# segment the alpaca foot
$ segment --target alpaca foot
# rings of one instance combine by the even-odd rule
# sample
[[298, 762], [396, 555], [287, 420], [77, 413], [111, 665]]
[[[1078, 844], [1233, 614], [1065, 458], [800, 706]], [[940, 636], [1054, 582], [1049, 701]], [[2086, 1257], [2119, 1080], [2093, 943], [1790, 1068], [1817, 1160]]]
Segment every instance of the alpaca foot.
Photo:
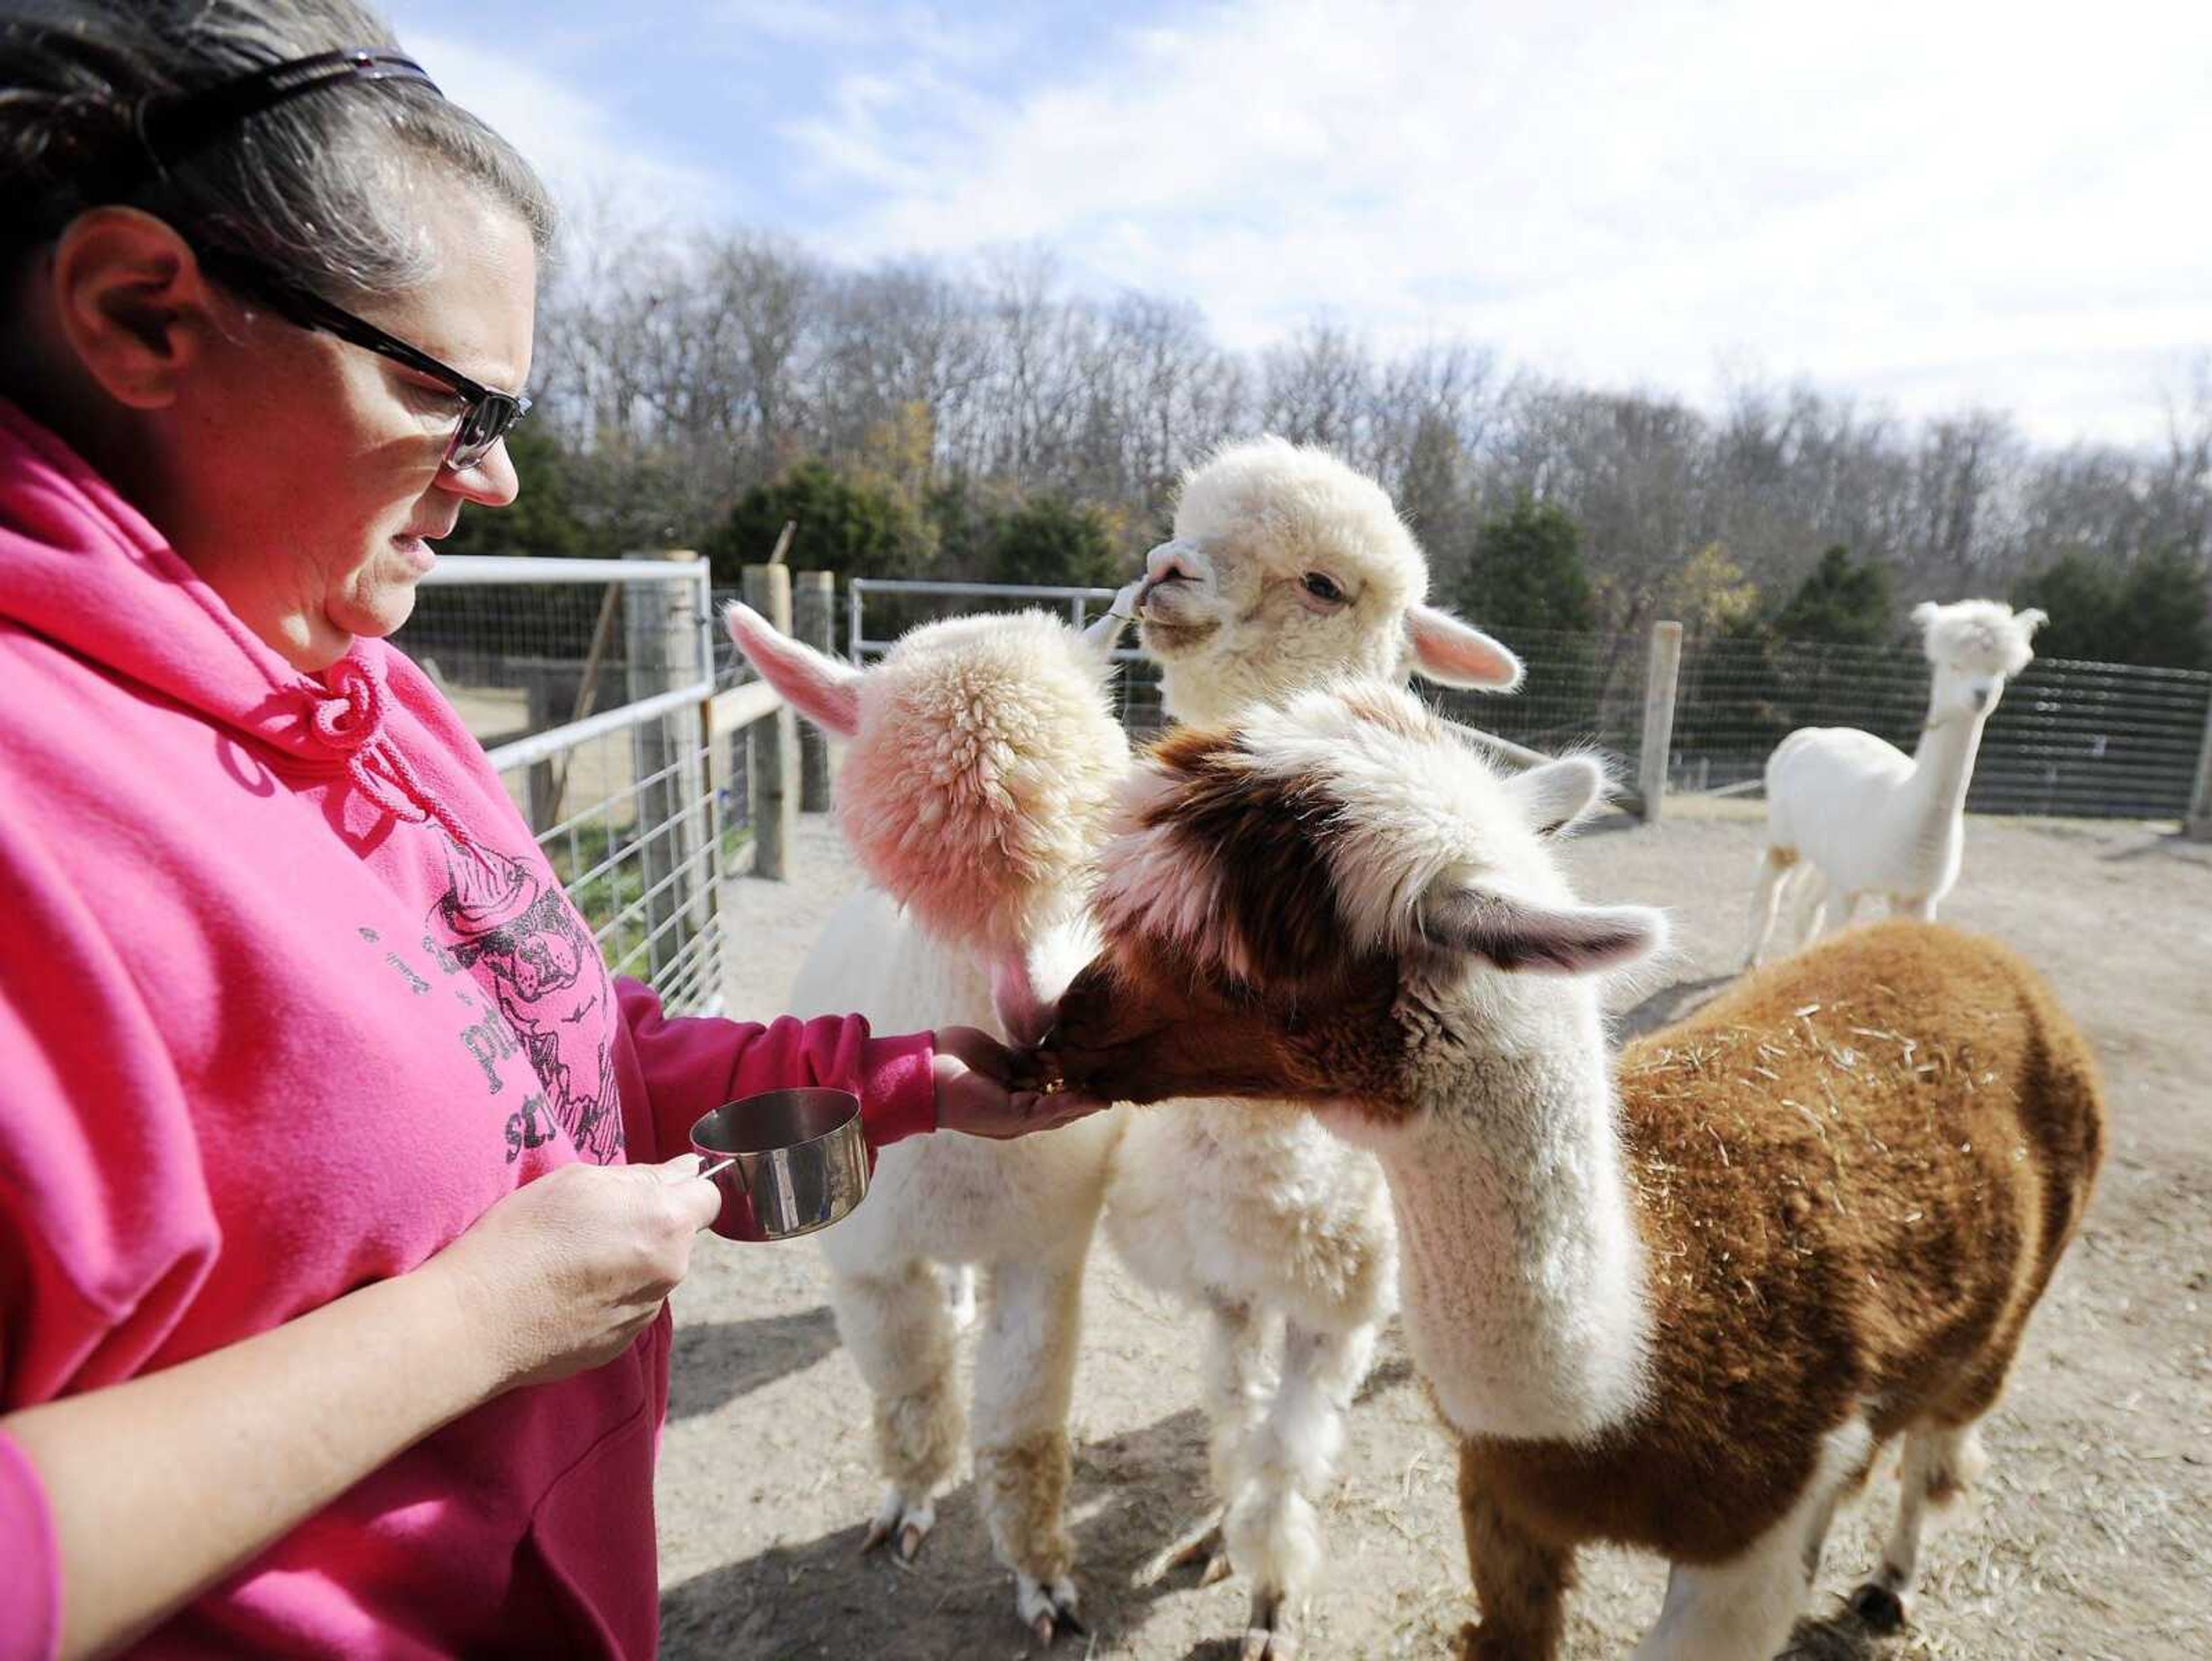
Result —
[[1288, 1609], [1288, 1597], [1280, 1589], [1268, 1588], [1255, 1590], [1252, 1596], [1240, 1653], [1240, 1661], [1293, 1661], [1298, 1649], [1295, 1627]]
[[1452, 1661], [1525, 1661], [1524, 1652], [1515, 1647], [1510, 1640], [1486, 1629], [1477, 1622], [1468, 1622], [1462, 1627], [1453, 1648]]
[[1199, 1584], [1209, 1586], [1227, 1577], [1232, 1569], [1222, 1534], [1224, 1512], [1218, 1507], [1146, 1561], [1132, 1579], [1132, 1586], [1142, 1588], [1156, 1585], [1176, 1571], [1202, 1559], [1206, 1564]]
[[1072, 1580], [1064, 1575], [1048, 1585], [1028, 1574], [1016, 1573], [1016, 1598], [1018, 1616], [1043, 1645], [1051, 1645], [1062, 1633], [1087, 1637], [1089, 1631], [1075, 1613], [1079, 1596]]
[[1851, 1596], [1849, 1607], [1866, 1630], [1884, 1636], [1893, 1635], [1902, 1630], [1907, 1623], [1906, 1608], [1899, 1593], [1876, 1579], [1863, 1583]]
[[935, 1521], [933, 1501], [927, 1498], [912, 1503], [895, 1487], [887, 1491], [884, 1500], [868, 1525], [860, 1549], [863, 1555], [891, 1543], [896, 1560], [902, 1564], [912, 1564]]

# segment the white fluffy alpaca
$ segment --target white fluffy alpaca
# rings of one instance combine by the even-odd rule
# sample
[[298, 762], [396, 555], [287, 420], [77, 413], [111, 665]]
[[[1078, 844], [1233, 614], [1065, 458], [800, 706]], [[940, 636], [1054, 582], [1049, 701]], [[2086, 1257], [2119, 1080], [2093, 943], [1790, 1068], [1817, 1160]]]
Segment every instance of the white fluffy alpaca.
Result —
[[1886, 895], [1893, 913], [1929, 920], [1958, 878], [1962, 857], [1964, 806], [1985, 721], [1997, 705], [2008, 681], [2033, 659], [2032, 635], [2046, 616], [2034, 609], [2014, 613], [1997, 601], [1966, 600], [1947, 605], [1923, 603], [1913, 610], [1933, 671], [1929, 705], [1920, 743], [1911, 757], [1875, 736], [1850, 728], [1802, 728], [1783, 740], [1765, 765], [1768, 834], [1753, 903], [1747, 964], [1759, 962], [1773, 932], [1785, 878], [1799, 866], [1796, 944], [1847, 923], [1863, 898]]
[[[1115, 1166], [1105, 1225], [1117, 1251], [1139, 1278], [1207, 1312], [1206, 1397], [1217, 1509], [1148, 1569], [1151, 1576], [1209, 1552], [1208, 1579], [1235, 1567], [1252, 1582], [1244, 1657], [1288, 1653], [1294, 1620], [1322, 1549], [1316, 1504], [1330, 1479], [1345, 1414], [1396, 1299], [1396, 1240], [1387, 1190], [1374, 1159], [1328, 1134], [1311, 1118], [1266, 1104], [1220, 1100], [1133, 1117]], [[1226, 448], [1186, 479], [1170, 542], [1152, 551], [1138, 610], [1143, 646], [1163, 665], [1165, 711], [1182, 723], [1209, 723], [1351, 674], [1401, 680], [1412, 670], [1449, 684], [1504, 690], [1519, 683], [1521, 665], [1503, 646], [1425, 603], [1426, 560], [1382, 488], [1323, 451], [1269, 439]]]
[[[1105, 692], [1121, 616], [1103, 619], [1083, 637], [1042, 614], [958, 619], [915, 629], [865, 674], [783, 637], [750, 610], [733, 606], [727, 621], [738, 646], [797, 710], [848, 743], [836, 782], [840, 828], [879, 890], [863, 891], [838, 911], [799, 973], [789, 1003], [799, 1015], [858, 1010], [886, 1033], [971, 1024], [1023, 1042], [1041, 1034], [1045, 1002], [1087, 959], [1095, 940], [1082, 913], [1091, 862], [1129, 749]], [[1079, 1328], [1080, 1280], [1121, 1121], [1109, 1111], [1046, 1135], [1000, 1143], [950, 1134], [910, 1138], [883, 1151], [866, 1203], [821, 1240], [839, 1331], [872, 1394], [877, 1458], [889, 1486], [866, 1537], [911, 1561], [934, 1521], [933, 1496], [953, 1474], [962, 1440], [953, 1327], [934, 1264], [982, 1269], [988, 1306], [975, 1369], [974, 1457], [980, 1506], [999, 1557], [1015, 1573], [1018, 1614], [1044, 1640], [1079, 1626], [1064, 1505], [1071, 1464], [1066, 1428]]]

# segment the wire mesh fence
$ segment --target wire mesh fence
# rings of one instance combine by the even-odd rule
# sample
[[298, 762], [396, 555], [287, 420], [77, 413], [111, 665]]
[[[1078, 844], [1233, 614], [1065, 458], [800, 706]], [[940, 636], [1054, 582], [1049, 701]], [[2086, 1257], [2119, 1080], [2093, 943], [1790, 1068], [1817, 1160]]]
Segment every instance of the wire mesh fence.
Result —
[[[432, 670], [481, 742], [617, 970], [652, 979], [677, 1008], [712, 1008], [720, 992], [718, 882], [742, 860], [754, 824], [747, 730], [716, 728], [714, 698], [755, 678], [718, 623], [720, 606], [736, 592], [711, 591], [699, 561], [447, 561], [397, 642]], [[2186, 815], [2212, 699], [2212, 674], [2039, 658], [2010, 686], [1985, 730], [1968, 806], [1981, 813], [2172, 818]], [[1694, 637], [1684, 642], [1666, 768], [1668, 789], [1686, 792], [1755, 793], [1773, 746], [1802, 725], [1859, 726], [1911, 751], [1924, 716], [1930, 670], [1917, 651]], [[1521, 691], [1507, 698], [1431, 688], [1430, 695], [1450, 718], [1536, 751], [1595, 750], [1624, 781], [1638, 776], [1649, 636], [1516, 630], [1509, 640], [1529, 670]], [[810, 627], [814, 645], [860, 663], [875, 659], [906, 629], [945, 615], [1040, 609], [1081, 627], [1112, 602], [1114, 590], [859, 580]], [[1134, 736], [1164, 727], [1158, 670], [1129, 644], [1121, 652], [1120, 714]]]
[[[2212, 695], [2212, 676], [2198, 672], [2039, 658], [2011, 683], [1986, 724], [1968, 798], [1972, 812], [2090, 817], [2175, 818], [2186, 812]], [[1668, 771], [1671, 787], [1693, 791], [1756, 790], [1769, 754], [1790, 731], [1807, 726], [1851, 726], [1875, 734], [1910, 754], [1918, 742], [1930, 690], [1930, 667], [1916, 650], [1725, 639], [1685, 644]]]
[[706, 568], [699, 563], [449, 559], [425, 582], [414, 616], [393, 640], [436, 680], [488, 753], [515, 805], [591, 929], [611, 971], [648, 980], [672, 1011], [701, 1012], [720, 1008], [723, 980], [718, 887], [737, 840], [720, 810], [728, 794], [727, 767], [711, 736], [714, 663]]

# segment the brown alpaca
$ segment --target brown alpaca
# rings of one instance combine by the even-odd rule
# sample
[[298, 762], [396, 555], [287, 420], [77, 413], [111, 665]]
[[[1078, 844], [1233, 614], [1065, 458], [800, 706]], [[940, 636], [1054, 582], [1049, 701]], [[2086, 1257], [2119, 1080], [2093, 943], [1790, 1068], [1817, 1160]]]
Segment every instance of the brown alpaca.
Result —
[[1901, 1621], [1926, 1501], [1943, 1500], [1972, 1475], [1975, 1424], [1996, 1398], [2027, 1318], [2083, 1211], [2102, 1145], [2102, 1106], [2088, 1048], [2034, 972], [1996, 944], [1924, 923], [1887, 923], [1765, 972], [1680, 1026], [1608, 1055], [1594, 971], [1644, 955], [1664, 934], [1656, 912], [1577, 905], [1547, 844], [1601, 788], [1594, 765], [1565, 761], [1507, 779], [1416, 703], [1394, 689], [1361, 687], [1249, 714], [1235, 730], [1183, 733], [1159, 748], [1133, 781], [1096, 907], [1109, 949], [1068, 991], [1041, 1064], [1121, 1100], [1233, 1094], [1302, 1100], [1382, 1159], [1400, 1219], [1407, 1343], [1443, 1415], [1460, 1439], [1462, 1520], [1483, 1620], [1462, 1633], [1460, 1654], [1488, 1661], [1555, 1655], [1577, 1546], [1604, 1540], [1653, 1549], [1674, 1565], [1663, 1611], [1637, 1657], [1756, 1661], [1774, 1654], [1802, 1607], [1833, 1509], [1892, 1436], [1905, 1437], [1904, 1503], [1880, 1573], [1858, 1595], [1869, 1616]]

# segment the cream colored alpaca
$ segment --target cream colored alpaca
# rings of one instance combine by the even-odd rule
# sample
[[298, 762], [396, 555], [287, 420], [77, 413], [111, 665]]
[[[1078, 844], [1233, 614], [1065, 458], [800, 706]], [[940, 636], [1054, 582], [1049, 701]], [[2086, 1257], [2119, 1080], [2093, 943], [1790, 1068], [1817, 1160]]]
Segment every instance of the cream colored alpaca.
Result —
[[[799, 712], [848, 743], [837, 780], [836, 808], [844, 837], [879, 890], [866, 890], [837, 912], [799, 973], [789, 1002], [798, 1015], [856, 1010], [887, 1033], [971, 1024], [1020, 1042], [1041, 1031], [1042, 1001], [1085, 961], [1094, 939], [1082, 914], [1091, 858], [1129, 750], [1105, 693], [1118, 615], [1080, 636], [1042, 614], [959, 619], [914, 630], [866, 674], [783, 637], [750, 610], [733, 607], [727, 621], [739, 647]], [[1121, 1121], [1108, 1111], [1053, 1132], [1003, 1143], [945, 1134], [909, 1138], [883, 1151], [865, 1203], [821, 1240], [840, 1334], [873, 1396], [876, 1459], [888, 1486], [866, 1537], [912, 1561], [934, 1522], [934, 1495], [954, 1475], [963, 1439], [953, 1328], [937, 1266], [981, 1269], [988, 1306], [975, 1367], [974, 1458], [980, 1506], [999, 1557], [1015, 1573], [1017, 1613], [1043, 1640], [1079, 1626], [1064, 1506], [1071, 1465], [1066, 1427], [1079, 1333], [1080, 1280]]]
[[[1206, 1312], [1209, 1329], [1205, 1379], [1215, 1507], [1146, 1569], [1147, 1579], [1202, 1555], [1208, 1579], [1235, 1567], [1251, 1582], [1244, 1657], [1285, 1655], [1322, 1547], [1318, 1512], [1342, 1438], [1342, 1421], [1396, 1300], [1396, 1238], [1382, 1173], [1372, 1157], [1328, 1136], [1308, 1117], [1267, 1105], [1219, 1099], [1133, 1117], [1114, 1168], [1105, 1227], [1118, 1252], [1141, 1280]], [[1518, 684], [1520, 664], [1499, 645], [1425, 603], [1426, 561], [1381, 488], [1324, 452], [1270, 439], [1225, 449], [1185, 481], [1170, 542], [1151, 552], [1138, 611], [1143, 646], [1163, 666], [1164, 708], [1179, 723], [1208, 723], [1352, 673], [1401, 680], [1411, 670], [1449, 684], [1503, 689]]]
[[1886, 898], [1893, 913], [1934, 920], [1939, 903], [1956, 883], [1963, 855], [1965, 803], [1984, 725], [2008, 681], [2033, 661], [2032, 635], [2046, 617], [2039, 609], [2014, 612], [1998, 602], [1969, 599], [1948, 605], [1923, 603], [1912, 613], [1933, 670], [1928, 712], [1917, 751], [1910, 758], [1883, 739], [1854, 728], [1800, 729], [1778, 745], [1765, 767], [1768, 829], [1753, 904], [1747, 967], [1759, 962], [1773, 933], [1785, 879], [1797, 884], [1796, 945], [1848, 924], [1863, 899]]

